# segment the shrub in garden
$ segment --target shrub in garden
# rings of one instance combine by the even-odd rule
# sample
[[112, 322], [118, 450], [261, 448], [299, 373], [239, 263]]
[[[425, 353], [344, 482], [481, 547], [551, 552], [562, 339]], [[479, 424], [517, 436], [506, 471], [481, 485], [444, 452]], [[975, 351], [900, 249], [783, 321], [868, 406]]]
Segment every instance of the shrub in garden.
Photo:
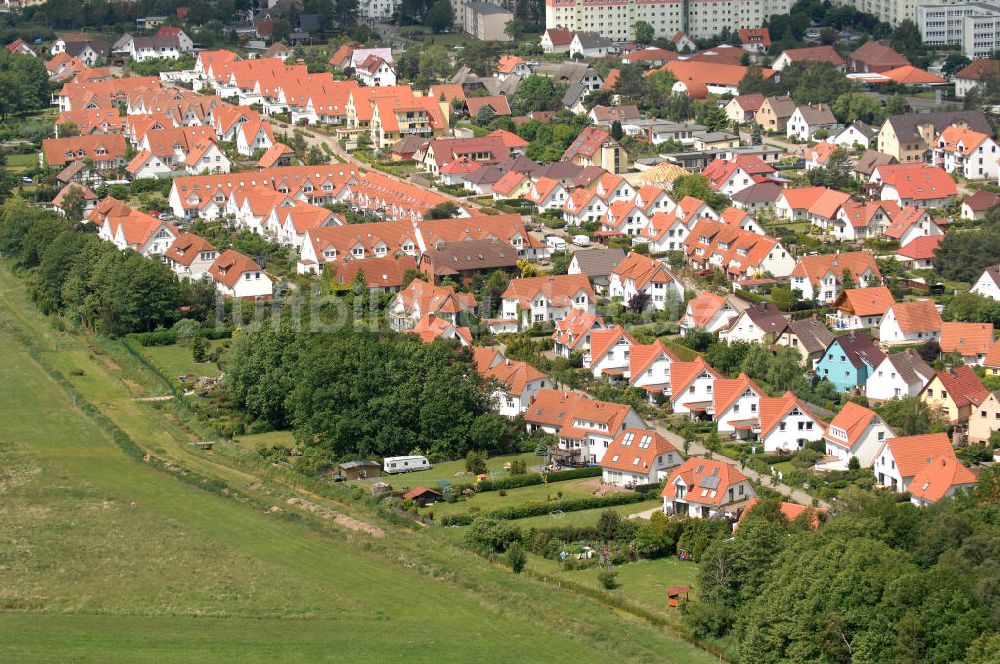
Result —
[[486, 517], [478, 517], [470, 524], [464, 536], [465, 545], [483, 555], [487, 556], [507, 551], [514, 542], [521, 542], [522, 534], [518, 527], [508, 522]]
[[604, 568], [598, 574], [598, 580], [605, 589], [613, 590], [619, 587], [619, 583], [617, 581], [617, 572], [609, 568]]
[[486, 465], [487, 455], [485, 452], [481, 451], [470, 450], [467, 454], [465, 464], [466, 471], [477, 475], [486, 473], [487, 469]]
[[527, 561], [527, 555], [520, 541], [515, 541], [510, 546], [507, 554], [509, 563], [514, 574], [520, 574], [523, 570]]

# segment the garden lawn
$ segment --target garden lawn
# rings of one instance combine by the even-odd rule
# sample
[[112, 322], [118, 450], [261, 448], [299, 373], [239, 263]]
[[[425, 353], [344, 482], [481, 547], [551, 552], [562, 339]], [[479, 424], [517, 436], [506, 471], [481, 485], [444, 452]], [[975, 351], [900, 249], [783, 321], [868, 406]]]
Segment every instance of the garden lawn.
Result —
[[38, 154], [28, 153], [30, 154], [17, 154], [6, 156], [6, 169], [15, 172], [21, 172], [26, 171], [38, 165]]
[[[174, 344], [167, 346], [157, 346], [139, 347], [141, 354], [155, 366], [165, 372], [173, 380], [182, 375], [217, 376], [220, 372], [218, 366], [213, 362], [196, 363], [193, 359], [191, 346]], [[206, 354], [210, 353], [222, 346], [227, 340], [209, 340], [206, 344]]]
[[[470, 484], [475, 482], [475, 476], [466, 472], [465, 459], [433, 464], [431, 469], [425, 471], [396, 475], [390, 481], [394, 484], [413, 486], [426, 486], [430, 488], [437, 488], [437, 481], [447, 481], [453, 484]], [[509, 475], [504, 469], [504, 465], [519, 458], [524, 460], [529, 472], [537, 472], [544, 462], [544, 457], [531, 453], [506, 455], [489, 458], [486, 463], [488, 473], [498, 477], [505, 477]]]
[[[506, 495], [502, 496], [499, 491], [494, 491], [479, 493], [470, 498], [460, 500], [455, 503], [440, 502], [426, 509], [434, 513], [436, 520], [446, 515], [463, 514], [468, 512], [473, 508], [478, 508], [482, 513], [504, 507], [516, 506], [531, 502], [547, 502], [553, 511], [560, 509], [557, 496], [560, 491], [565, 499], [591, 497], [600, 478], [584, 478], [578, 479], [506, 490]], [[420, 473], [404, 476], [409, 482], [404, 482], [404, 477], [397, 477], [390, 481], [396, 489], [429, 485], [415, 480]]]
[[241, 435], [234, 438], [233, 442], [247, 449], [256, 451], [262, 449], [276, 446], [280, 447], [291, 448], [295, 446], [294, 434], [290, 431], [285, 430], [281, 431], [274, 431], [257, 434], [245, 435]]
[[[674, 556], [650, 560], [645, 560], [614, 566], [619, 586], [614, 593], [631, 601], [643, 608], [667, 618], [675, 624], [681, 624], [678, 610], [666, 606], [665, 588], [680, 586], [692, 588], [691, 599], [696, 595], [698, 569], [697, 564], [689, 561], [681, 561]], [[531, 555], [529, 559], [529, 567], [594, 589], [604, 589], [597, 577], [600, 569], [596, 566], [582, 570], [563, 571], [561, 563]]]
[[609, 509], [624, 516], [645, 511], [662, 505], [662, 500], [652, 500], [639, 503], [571, 512], [555, 516], [549, 515], [520, 519], [513, 522], [518, 526], [525, 529], [533, 527], [538, 528], [553, 528], [569, 526], [578, 527], [596, 526], [601, 513]]

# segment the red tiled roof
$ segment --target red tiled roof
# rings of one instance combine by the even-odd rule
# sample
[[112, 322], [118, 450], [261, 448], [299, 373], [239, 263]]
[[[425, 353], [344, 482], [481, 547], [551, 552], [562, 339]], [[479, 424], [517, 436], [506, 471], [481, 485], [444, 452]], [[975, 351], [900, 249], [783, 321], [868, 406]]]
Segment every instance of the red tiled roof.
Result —
[[977, 481], [976, 476], [958, 460], [952, 452], [932, 459], [921, 468], [913, 477], [909, 486], [909, 490], [912, 496], [930, 502], [936, 502], [944, 497], [952, 488], [975, 485]]
[[918, 301], [909, 301], [896, 303], [890, 307], [900, 328], [904, 333], [935, 331], [941, 330], [942, 319], [932, 300], [920, 300]]
[[[719, 505], [727, 498], [729, 488], [747, 478], [732, 465], [721, 461], [698, 458], [690, 458], [673, 470], [660, 496], [672, 499], [676, 497], [676, 483], [678, 479], [682, 480], [687, 489], [684, 494], [684, 499], [688, 502], [711, 505]], [[718, 482], [706, 479], [714, 477], [718, 478]]]
[[865, 288], [856, 288], [843, 291], [834, 305], [838, 308], [842, 308], [849, 312], [861, 317], [870, 316], [882, 316], [896, 302], [887, 287], [883, 286]]
[[969, 365], [962, 365], [942, 371], [935, 374], [956, 406], [960, 408], [969, 404], [978, 404], [989, 395], [989, 391], [985, 388], [974, 370]]
[[986, 354], [993, 345], [994, 328], [991, 323], [943, 322], [941, 326], [941, 336], [940, 343], [941, 351], [947, 353], [956, 352], [963, 356], [976, 356], [980, 354]]
[[230, 288], [234, 287], [244, 273], [252, 271], [260, 271], [261, 267], [249, 257], [237, 251], [230, 249], [221, 253], [209, 269], [209, 273], [214, 279]]
[[914, 476], [932, 459], [944, 456], [954, 456], [954, 451], [947, 434], [943, 433], [933, 433], [901, 437], [889, 438], [886, 442], [901, 477], [905, 478]]
[[943, 235], [936, 235], [934, 236], [923, 236], [914, 239], [907, 244], [896, 251], [897, 255], [916, 260], [925, 260], [934, 258], [937, 249], [940, 245], [944, 237]]
[[652, 430], [628, 428], [616, 437], [605, 451], [600, 467], [610, 469], [647, 474], [656, 465], [655, 460], [657, 456], [679, 451], [660, 434]]

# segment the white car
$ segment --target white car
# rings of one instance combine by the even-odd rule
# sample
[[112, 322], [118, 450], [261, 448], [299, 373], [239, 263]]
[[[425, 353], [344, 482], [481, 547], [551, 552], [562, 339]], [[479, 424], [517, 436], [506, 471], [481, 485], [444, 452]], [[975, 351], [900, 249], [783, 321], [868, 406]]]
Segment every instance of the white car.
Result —
[[586, 235], [579, 234], [581, 235], [574, 235], [571, 241], [573, 245], [582, 247], [586, 247], [590, 246], [591, 242], [589, 237]]
[[548, 247], [554, 250], [561, 251], [565, 251], [567, 248], [567, 242], [562, 238], [555, 235], [547, 235], [545, 238], [545, 242]]

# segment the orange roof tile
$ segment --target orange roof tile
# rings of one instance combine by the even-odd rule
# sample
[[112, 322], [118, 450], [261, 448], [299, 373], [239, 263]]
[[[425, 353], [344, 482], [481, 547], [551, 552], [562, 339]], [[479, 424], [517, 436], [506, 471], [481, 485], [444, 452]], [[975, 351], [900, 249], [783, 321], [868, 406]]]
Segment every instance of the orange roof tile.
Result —
[[676, 498], [676, 483], [678, 479], [682, 480], [687, 489], [683, 497], [687, 502], [711, 505], [720, 505], [728, 496], [728, 490], [732, 486], [748, 479], [731, 464], [716, 460], [697, 458], [690, 458], [674, 469], [665, 484], [661, 496], [672, 499]]
[[949, 353], [956, 352], [963, 356], [974, 356], [987, 353], [993, 345], [994, 329], [993, 324], [987, 323], [942, 322], [940, 345], [942, 352]]
[[942, 319], [932, 300], [920, 300], [895, 303], [890, 307], [901, 330], [905, 333], [909, 333], [941, 330], [942, 324]]
[[209, 273], [214, 279], [230, 288], [234, 287], [244, 273], [252, 271], [260, 271], [261, 267], [249, 257], [235, 250], [229, 249], [221, 253], [209, 269]]
[[969, 404], [979, 404], [990, 395], [971, 366], [961, 365], [950, 369], [941, 371], [935, 374], [953, 402], [959, 408]]
[[848, 289], [841, 293], [834, 306], [854, 315], [863, 317], [884, 315], [895, 302], [891, 292], [884, 286]]
[[634, 337], [618, 324], [610, 328], [593, 330], [591, 333], [591, 359], [592, 364], [596, 364], [598, 360], [602, 357], [616, 344], [623, 339], [627, 341], [630, 346], [634, 346], [637, 343]]
[[913, 477], [909, 486], [909, 490], [912, 496], [928, 502], [936, 502], [945, 497], [950, 490], [961, 487], [970, 487], [976, 484], [977, 480], [976, 476], [958, 460], [953, 453], [944, 455], [932, 459], [921, 468]]
[[648, 474], [656, 465], [655, 460], [657, 456], [679, 451], [660, 434], [652, 430], [628, 428], [616, 437], [609, 445], [602, 458], [601, 467], [629, 472]]
[[713, 387], [714, 410], [716, 418], [723, 413], [742, 395], [749, 389], [762, 397], [766, 393], [745, 374], [741, 373], [737, 378], [717, 378]]
[[943, 433], [933, 433], [889, 438], [886, 443], [901, 477], [905, 478], [914, 476], [932, 459], [944, 456], [954, 456], [954, 451], [947, 434]]

